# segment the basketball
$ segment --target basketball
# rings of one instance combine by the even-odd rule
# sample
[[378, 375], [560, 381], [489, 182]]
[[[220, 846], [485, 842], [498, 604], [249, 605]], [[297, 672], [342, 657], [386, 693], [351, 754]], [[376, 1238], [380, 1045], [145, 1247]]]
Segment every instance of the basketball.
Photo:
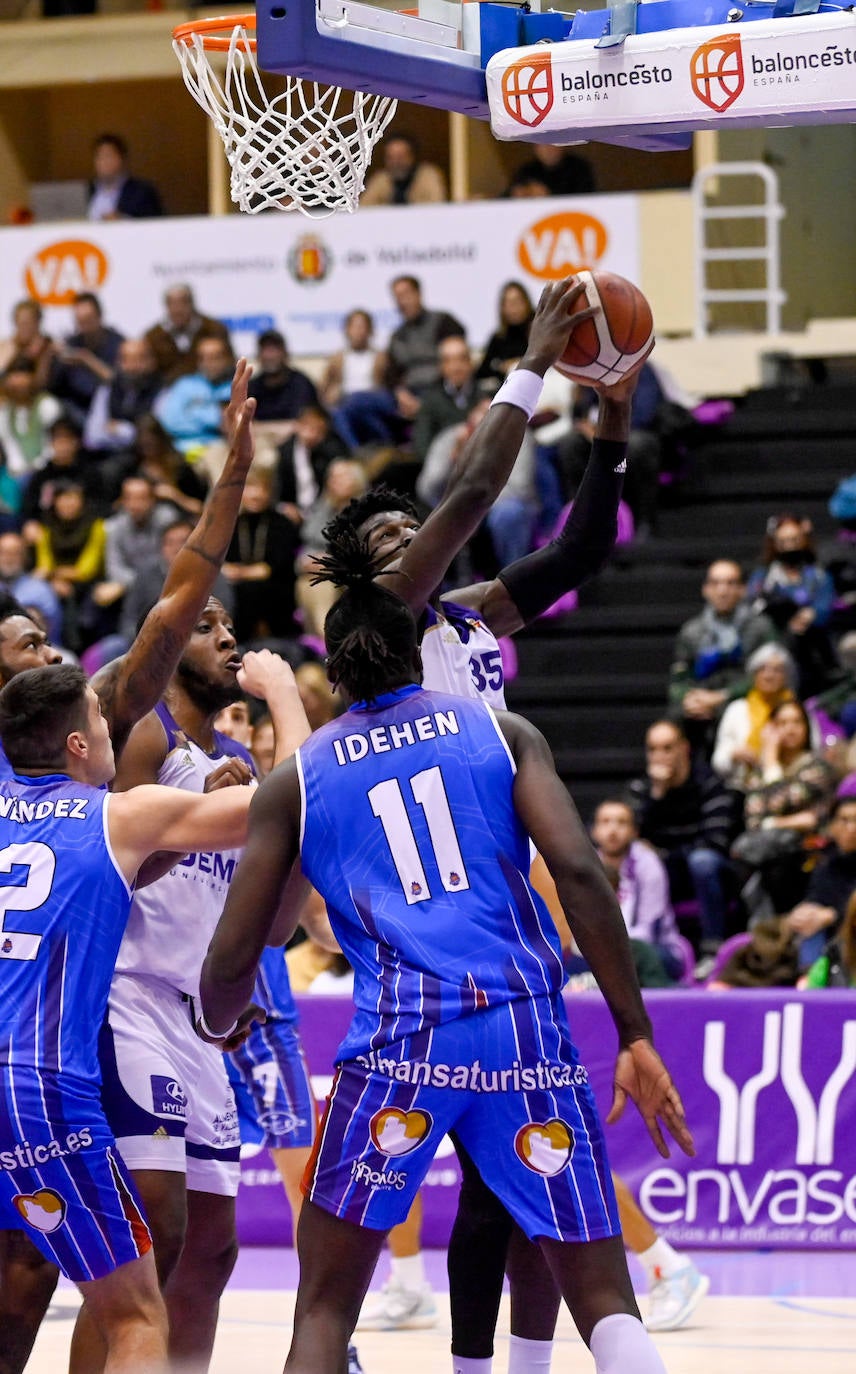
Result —
[[599, 305], [599, 313], [574, 331], [564, 352], [555, 365], [556, 369], [571, 380], [586, 384], [597, 383], [614, 384], [645, 355], [654, 338], [653, 316], [649, 303], [637, 286], [622, 276], [606, 271], [580, 271], [577, 278], [586, 283], [586, 290], [575, 303], [575, 312]]

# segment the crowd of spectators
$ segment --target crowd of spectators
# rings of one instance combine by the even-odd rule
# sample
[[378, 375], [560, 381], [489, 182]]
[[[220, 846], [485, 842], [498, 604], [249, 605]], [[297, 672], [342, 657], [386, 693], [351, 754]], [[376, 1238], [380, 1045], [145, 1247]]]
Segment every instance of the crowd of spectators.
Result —
[[[837, 583], [818, 557], [811, 526], [785, 512], [770, 520], [757, 566], [748, 574], [726, 555], [711, 564], [702, 580], [700, 609], [678, 632], [661, 715], [646, 731], [646, 772], [618, 795], [605, 796], [593, 820], [593, 838], [614, 878], [630, 932], [649, 958], [639, 969], [647, 981], [685, 981], [707, 974], [725, 940], [776, 917], [795, 951], [795, 975], [823, 953], [827, 938], [842, 939], [856, 839], [846, 824], [856, 766], [847, 741], [856, 723], [856, 646], [837, 645]], [[126, 649], [224, 461], [223, 417], [235, 360], [228, 329], [198, 306], [189, 287], [178, 282], [164, 291], [162, 316], [138, 337], [125, 337], [119, 320], [105, 322], [98, 297], [87, 291], [74, 298], [65, 339], [47, 337], [37, 302], [19, 301], [0, 351], [0, 587], [33, 609], [65, 652], [94, 669]], [[370, 482], [391, 477], [428, 510], [438, 501], [465, 444], [506, 374], [524, 354], [534, 306], [521, 282], [502, 284], [492, 337], [471, 342], [452, 312], [424, 301], [420, 281], [404, 274], [389, 283], [400, 321], [382, 350], [375, 343], [371, 312], [355, 309], [343, 322], [343, 344], [315, 381], [292, 364], [284, 335], [272, 329], [258, 335], [250, 391], [257, 404], [257, 456], [218, 589], [244, 646], [272, 642], [296, 663], [316, 656], [333, 590], [311, 581], [325, 523]], [[590, 398], [551, 376], [507, 486], [464, 556], [467, 576], [489, 576], [535, 547], [573, 498], [591, 440]], [[647, 363], [640, 380], [623, 519], [638, 538], [656, 537], [656, 503], [664, 446], [656, 428], [669, 380]]]

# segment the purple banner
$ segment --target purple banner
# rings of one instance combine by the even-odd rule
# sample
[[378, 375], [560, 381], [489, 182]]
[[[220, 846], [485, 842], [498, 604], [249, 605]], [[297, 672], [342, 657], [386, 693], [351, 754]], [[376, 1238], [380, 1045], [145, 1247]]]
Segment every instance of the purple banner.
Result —
[[[623, 1120], [606, 1131], [611, 1164], [624, 1176], [655, 1228], [679, 1246], [854, 1248], [856, 1236], [856, 995], [849, 991], [762, 992], [742, 991], [723, 994], [689, 991], [648, 993], [646, 999], [658, 1046], [680, 1090], [696, 1143], [697, 1157], [688, 1160], [674, 1148], [670, 1160], [659, 1158], [634, 1107], [629, 1103]], [[265, 1150], [243, 1160], [238, 1206], [240, 1239], [245, 1244], [288, 1244], [291, 1222], [281, 1183], [268, 1154]], [[616, 1038], [605, 1004], [596, 993], [568, 998], [572, 1034], [589, 1072], [603, 1115], [609, 1110]], [[330, 1086], [333, 1057], [351, 1016], [349, 999], [300, 997], [302, 1033], [319, 1103]], [[460, 1170], [447, 1138], [429, 1171], [424, 1192], [424, 1244], [445, 1246], [457, 1203]]]

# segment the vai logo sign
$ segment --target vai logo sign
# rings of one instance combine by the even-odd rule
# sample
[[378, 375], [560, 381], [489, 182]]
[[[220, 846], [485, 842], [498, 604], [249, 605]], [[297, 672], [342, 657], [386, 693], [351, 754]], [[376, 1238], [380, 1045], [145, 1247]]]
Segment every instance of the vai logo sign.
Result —
[[747, 1165], [755, 1160], [757, 1102], [761, 1092], [779, 1078], [794, 1110], [797, 1128], [794, 1162], [800, 1166], [827, 1165], [833, 1162], [836, 1113], [842, 1093], [856, 1071], [856, 1020], [844, 1022], [840, 1058], [837, 1066], [827, 1080], [816, 1102], [802, 1075], [803, 1006], [797, 1002], [785, 1006], [782, 1012], [770, 1011], [765, 1014], [761, 1067], [739, 1088], [724, 1069], [725, 1022], [709, 1022], [705, 1028], [703, 1078], [719, 1098], [720, 1114], [717, 1148], [717, 1163]]
[[501, 89], [504, 108], [516, 122], [527, 127], [535, 127], [543, 121], [552, 108], [554, 96], [551, 56], [549, 51], [519, 59], [502, 72]]
[[603, 223], [590, 214], [573, 211], [567, 211], [550, 215], [538, 221], [524, 232], [518, 245], [518, 260], [522, 268], [531, 275], [546, 281], [560, 280], [583, 269], [594, 269], [603, 257], [608, 244], [608, 233]]
[[690, 57], [690, 75], [693, 92], [699, 100], [717, 113], [723, 113], [737, 100], [744, 88], [744, 72], [741, 39], [739, 32], [715, 37], [698, 47]]
[[102, 250], [93, 243], [82, 240], [63, 240], [42, 249], [30, 259], [25, 268], [25, 283], [28, 293], [43, 305], [61, 306], [71, 304], [75, 295], [85, 291], [94, 291], [103, 284], [108, 274], [108, 260]]

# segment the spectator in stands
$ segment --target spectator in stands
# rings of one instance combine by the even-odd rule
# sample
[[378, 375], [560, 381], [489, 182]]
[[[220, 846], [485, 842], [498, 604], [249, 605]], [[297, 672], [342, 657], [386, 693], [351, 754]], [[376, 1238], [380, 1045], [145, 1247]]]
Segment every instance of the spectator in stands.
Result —
[[561, 195], [566, 196], [590, 193], [596, 191], [596, 182], [593, 168], [587, 159], [558, 145], [546, 144], [533, 144], [532, 151], [534, 156], [519, 167], [512, 177], [507, 194], [514, 198], [520, 197]]
[[311, 579], [317, 565], [317, 559], [325, 551], [324, 528], [350, 501], [363, 494], [368, 485], [365, 470], [360, 463], [352, 459], [334, 459], [327, 469], [322, 492], [307, 514], [300, 529], [301, 550], [296, 563], [297, 578], [296, 597], [303, 615], [303, 628], [306, 633], [323, 639], [324, 619], [339, 593], [330, 581], [313, 585]]
[[745, 695], [737, 697], [726, 706], [717, 729], [711, 762], [714, 769], [730, 787], [745, 791], [752, 773], [760, 767], [763, 732], [775, 708], [781, 703], [795, 699], [796, 670], [791, 656], [783, 646], [775, 643], [768, 643], [755, 650], [747, 661], [746, 670], [750, 681]]
[[83, 292], [74, 297], [72, 308], [76, 328], [57, 349], [52, 360], [48, 381], [48, 389], [62, 404], [64, 409], [84, 424], [99, 385], [109, 385], [113, 380], [123, 336], [118, 330], [104, 324], [102, 308], [97, 296], [90, 292]]
[[420, 159], [417, 141], [408, 134], [395, 133], [387, 136], [381, 147], [383, 166], [371, 172], [360, 200], [360, 206], [419, 204], [445, 202], [449, 197], [445, 178], [439, 167]]
[[84, 436], [87, 448], [92, 451], [124, 452], [131, 449], [136, 440], [138, 421], [144, 416], [149, 416], [163, 387], [163, 381], [157, 367], [153, 351], [147, 339], [124, 339], [119, 348], [113, 380], [97, 388], [86, 418]]
[[826, 943], [820, 956], [814, 961], [802, 986], [809, 988], [856, 988], [856, 895], [852, 895], [848, 902], [844, 917], [836, 934]]
[[715, 774], [702, 760], [693, 761], [688, 740], [678, 724], [670, 720], [655, 721], [646, 733], [646, 776], [629, 784], [629, 798], [636, 814], [640, 838], [653, 845], [667, 868], [672, 904], [696, 899], [701, 927], [701, 956], [711, 956], [724, 939], [729, 887], [734, 873], [727, 857], [737, 829], [734, 799]]
[[418, 411], [420, 400], [426, 389], [439, 380], [439, 346], [447, 337], [465, 337], [465, 329], [449, 312], [427, 309], [423, 302], [421, 284], [416, 277], [403, 275], [394, 279], [391, 285], [392, 294], [403, 321], [392, 333], [389, 340], [387, 381], [395, 390], [398, 413], [407, 419], [414, 419]]
[[49, 441], [46, 460], [33, 474], [24, 490], [20, 514], [25, 538], [32, 543], [38, 536], [37, 524], [51, 507], [55, 484], [60, 481], [71, 482], [81, 486], [85, 494], [87, 507], [91, 506], [100, 514], [102, 506], [102, 488], [97, 465], [83, 448], [81, 427], [72, 419], [60, 415], [48, 429]]
[[181, 515], [196, 517], [200, 513], [209, 488], [198, 469], [186, 461], [172, 445], [169, 435], [154, 415], [142, 414], [136, 424], [136, 440], [131, 451], [131, 459], [134, 463], [133, 474], [143, 477], [153, 484], [155, 495], [159, 503], [171, 506], [174, 519]]
[[105, 579], [92, 590], [95, 603], [103, 609], [117, 606], [144, 567], [152, 563], [159, 555], [163, 530], [175, 520], [174, 510], [169, 505], [158, 503], [153, 483], [140, 474], [125, 478], [122, 484], [118, 511], [105, 522]]
[[[485, 523], [490, 536], [498, 567], [506, 567], [532, 550], [538, 508], [535, 483], [535, 446], [532, 434], [527, 430], [524, 434], [518, 455], [505, 486], [488, 513]], [[482, 397], [463, 421], [442, 430], [432, 442], [416, 484], [417, 495], [426, 505], [434, 507], [440, 499], [468, 440], [486, 414], [490, 404], [489, 397]]]
[[45, 580], [27, 571], [28, 565], [28, 547], [22, 535], [16, 532], [10, 531], [0, 535], [0, 592], [16, 601], [27, 610], [35, 609], [41, 613], [46, 623], [48, 636], [54, 641], [59, 641], [62, 629], [62, 619], [60, 603], [55, 591]]
[[93, 145], [93, 162], [94, 176], [90, 186], [88, 218], [96, 221], [130, 218], [145, 218], [162, 216], [163, 209], [158, 191], [151, 182], [131, 175], [128, 170], [128, 148], [123, 138], [114, 133], [103, 133], [96, 138]]
[[258, 370], [249, 382], [249, 395], [257, 401], [255, 426], [276, 424], [282, 437], [286, 437], [293, 428], [293, 424], [283, 427], [282, 422], [294, 422], [306, 407], [319, 405], [315, 384], [303, 373], [291, 367], [286, 342], [281, 332], [271, 329], [260, 333], [257, 342]]
[[294, 433], [280, 446], [272, 482], [273, 501], [278, 511], [299, 526], [321, 494], [329, 467], [334, 460], [348, 455], [347, 447], [332, 427], [328, 413], [316, 403], [304, 407], [299, 415]]
[[679, 717], [691, 743], [709, 753], [713, 742], [713, 729], [731, 695], [747, 677], [746, 661], [760, 645], [777, 640], [776, 628], [766, 616], [753, 610], [744, 600], [746, 585], [741, 566], [731, 559], [717, 559], [707, 569], [701, 589], [706, 608], [700, 613], [683, 623], [676, 638], [669, 678], [669, 704]]
[[[663, 389], [653, 366], [646, 361], [639, 372], [637, 388], [633, 398], [632, 425], [627, 454], [627, 474], [624, 487], [624, 496], [634, 516], [636, 540], [644, 540], [656, 532], [657, 522], [661, 446], [658, 435], [658, 413], [664, 398]], [[566, 499], [573, 499], [588, 461], [596, 422], [598, 396], [588, 388], [577, 386], [573, 407], [573, 430], [558, 443], [558, 462], [564, 478]]]
[[471, 353], [465, 339], [454, 336], [441, 341], [438, 349], [439, 379], [424, 391], [412, 431], [411, 446], [416, 458], [423, 462], [434, 439], [444, 430], [465, 420], [473, 408], [479, 389]]
[[534, 305], [526, 289], [519, 281], [511, 280], [501, 286], [498, 313], [498, 326], [488, 341], [476, 375], [480, 381], [495, 383], [496, 390], [525, 354], [528, 344], [529, 331], [534, 313]]
[[235, 361], [229, 345], [220, 338], [203, 336], [196, 345], [196, 372], [178, 378], [159, 398], [156, 404], [156, 416], [181, 452], [200, 456], [208, 446], [220, 439], [223, 433], [224, 411], [229, 402]]
[[630, 937], [646, 943], [657, 951], [665, 972], [672, 981], [677, 981], [682, 971], [683, 961], [680, 939], [669, 895], [669, 880], [666, 868], [651, 846], [640, 841], [635, 815], [632, 807], [622, 799], [606, 799], [597, 806], [591, 832], [592, 839], [603, 862], [617, 870], [618, 878], [616, 892]]
[[[320, 396], [325, 407], [331, 411], [334, 427], [351, 449], [370, 443], [390, 443], [393, 436], [390, 426], [384, 417], [389, 405], [388, 394], [382, 390], [387, 367], [387, 354], [373, 346], [372, 339], [374, 326], [372, 316], [361, 308], [350, 312], [344, 321], [345, 347], [332, 355], [326, 365], [320, 388]], [[373, 411], [370, 404], [361, 411], [360, 398], [376, 401], [381, 409]], [[357, 402], [353, 418], [351, 402], [355, 397]]]
[[157, 368], [165, 383], [171, 383], [178, 377], [192, 373], [196, 367], [195, 347], [202, 338], [220, 339], [231, 353], [231, 344], [227, 328], [219, 321], [199, 313], [190, 287], [185, 284], [176, 284], [167, 288], [163, 298], [165, 313], [163, 320], [146, 331], [145, 336], [153, 351]]
[[833, 609], [835, 591], [831, 576], [817, 563], [812, 523], [788, 513], [772, 518], [768, 523], [762, 556], [762, 565], [751, 574], [746, 596], [756, 610], [764, 611], [776, 625], [797, 664], [799, 675], [799, 695], [805, 700], [824, 690], [837, 677], [839, 667], [827, 629]]
[[[110, 657], [124, 653], [137, 634], [138, 626], [158, 600], [168, 572], [194, 526], [194, 521], [181, 519], [171, 521], [161, 532], [159, 550], [156, 557], [141, 567], [138, 574], [129, 588], [122, 604], [119, 622], [120, 642]], [[220, 573], [212, 592], [230, 614], [233, 610], [234, 600], [232, 586]]]
[[7, 372], [14, 361], [25, 360], [34, 365], [36, 390], [41, 390], [45, 388], [55, 347], [53, 340], [42, 331], [43, 312], [38, 302], [31, 299], [24, 299], [15, 305], [12, 312], [13, 330], [11, 337], [0, 342], [0, 374]]
[[759, 763], [750, 776], [744, 807], [745, 830], [732, 847], [732, 857], [740, 863], [744, 905], [754, 916], [771, 915], [787, 910], [805, 887], [804, 871], [806, 840], [817, 838], [833, 801], [836, 778], [833, 768], [821, 755], [812, 750], [809, 718], [802, 704], [795, 700], [781, 702], [772, 712], [763, 733]]
[[53, 397], [38, 389], [36, 365], [30, 358], [22, 357], [13, 361], [3, 376], [0, 392], [0, 443], [4, 452], [7, 470], [22, 489], [43, 458], [48, 442], [51, 426], [61, 415], [61, 404]]
[[837, 653], [843, 671], [839, 681], [813, 701], [812, 708], [815, 713], [823, 713], [839, 726], [848, 739], [852, 739], [856, 731], [856, 631], [849, 631], [840, 640], [837, 646]]
[[270, 476], [255, 469], [247, 478], [235, 531], [222, 572], [233, 588], [235, 600], [235, 628], [239, 644], [246, 645], [257, 640], [293, 638], [297, 632], [295, 622], [295, 560], [299, 544], [299, 536], [296, 524], [273, 508]]
[[54, 484], [50, 507], [43, 515], [36, 543], [36, 573], [50, 585], [62, 604], [62, 642], [76, 654], [95, 638], [96, 615], [90, 596], [91, 589], [102, 574], [105, 542], [104, 523], [86, 502], [83, 486], [71, 480], [60, 480]]
[[826, 941], [840, 933], [848, 907], [856, 890], [856, 797], [840, 796], [833, 803], [826, 829], [832, 845], [811, 872], [802, 901], [793, 908], [784, 920], [800, 939], [800, 964], [804, 969], [819, 956]]

